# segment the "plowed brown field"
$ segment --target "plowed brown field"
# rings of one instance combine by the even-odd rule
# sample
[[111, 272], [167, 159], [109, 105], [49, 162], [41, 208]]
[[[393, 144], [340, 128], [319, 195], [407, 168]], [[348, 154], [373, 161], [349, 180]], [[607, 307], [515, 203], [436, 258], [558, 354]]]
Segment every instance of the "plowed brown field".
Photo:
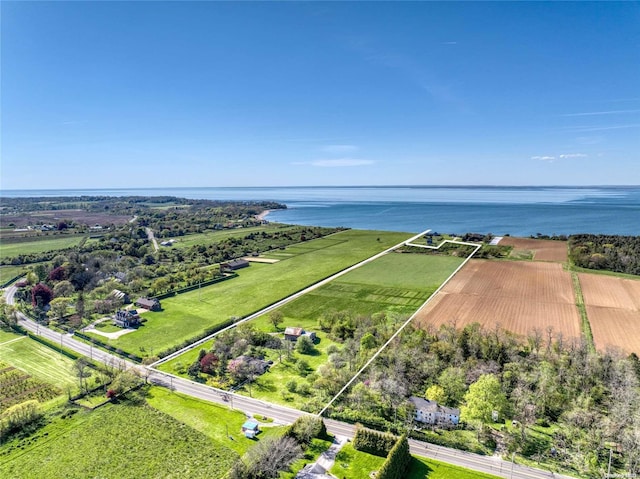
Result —
[[525, 238], [503, 237], [499, 244], [507, 246], [511, 246], [516, 250], [525, 250], [534, 252], [533, 260], [537, 261], [566, 262], [568, 258], [568, 247], [566, 241], [544, 240]]
[[570, 273], [562, 270], [561, 264], [547, 263], [472, 260], [417, 314], [417, 321], [422, 325], [432, 324], [436, 326], [453, 322], [460, 328], [475, 321], [488, 328], [493, 328], [497, 323], [504, 329], [526, 336], [535, 328], [544, 332], [550, 326], [555, 333], [561, 332], [565, 338], [578, 338], [580, 334], [580, 318], [576, 305]]
[[633, 352], [640, 354], [640, 280], [632, 280], [594, 274], [581, 273], [579, 277], [584, 300], [596, 347], [601, 350], [611, 346], [620, 348], [628, 353]]

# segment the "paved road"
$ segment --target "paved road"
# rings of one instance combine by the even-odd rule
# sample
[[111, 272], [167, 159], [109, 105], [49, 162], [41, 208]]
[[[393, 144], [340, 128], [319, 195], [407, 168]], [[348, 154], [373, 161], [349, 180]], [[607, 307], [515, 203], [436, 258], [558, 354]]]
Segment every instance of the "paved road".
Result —
[[[275, 422], [283, 424], [291, 423], [297, 418], [308, 413], [217, 389], [166, 373], [129, 362], [73, 338], [72, 335], [55, 332], [38, 324], [19, 313], [18, 321], [21, 326], [37, 335], [45, 337], [90, 358], [121, 369], [133, 369], [137, 371], [151, 383], [167, 387], [184, 394], [224, 405], [248, 414], [259, 414], [273, 418]], [[547, 479], [551, 478], [570, 479], [569, 477], [514, 464], [496, 457], [488, 457], [413, 440], [410, 440], [410, 447], [413, 454], [434, 459], [507, 478], [530, 479]], [[330, 419], [325, 419], [327, 430], [335, 435], [352, 438], [355, 432], [355, 426]], [[14, 285], [5, 291], [7, 303], [12, 304], [16, 289]]]
[[159, 249], [159, 246], [157, 241], [151, 228], [147, 227], [145, 227], [146, 232], [149, 240], [152, 244], [156, 253]]

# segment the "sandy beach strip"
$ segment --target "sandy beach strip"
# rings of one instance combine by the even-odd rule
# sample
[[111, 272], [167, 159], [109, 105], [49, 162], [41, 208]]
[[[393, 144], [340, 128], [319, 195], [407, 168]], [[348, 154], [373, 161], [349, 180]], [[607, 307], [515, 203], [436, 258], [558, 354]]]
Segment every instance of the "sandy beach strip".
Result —
[[268, 214], [272, 212], [272, 210], [264, 210], [259, 214], [255, 216], [256, 219], [261, 221], [265, 219]]

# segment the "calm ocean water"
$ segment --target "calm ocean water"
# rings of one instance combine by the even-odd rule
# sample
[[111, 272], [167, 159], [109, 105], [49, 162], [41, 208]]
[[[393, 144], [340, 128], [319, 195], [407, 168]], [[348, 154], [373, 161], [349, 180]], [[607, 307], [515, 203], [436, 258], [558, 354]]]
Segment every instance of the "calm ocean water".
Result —
[[286, 187], [194, 188], [103, 189], [53, 190], [3, 190], [0, 195], [5, 197], [105, 195], [109, 196], [142, 195], [148, 196], [167, 195], [194, 199], [243, 200], [273, 200], [287, 204], [288, 209], [271, 213], [268, 217], [270, 221], [310, 225], [335, 226], [396, 231], [419, 232], [428, 228], [443, 233], [475, 232], [524, 236], [542, 234], [602, 233], [607, 234], [640, 235], [640, 186], [624, 187], [452, 187], [409, 186], [403, 187]]

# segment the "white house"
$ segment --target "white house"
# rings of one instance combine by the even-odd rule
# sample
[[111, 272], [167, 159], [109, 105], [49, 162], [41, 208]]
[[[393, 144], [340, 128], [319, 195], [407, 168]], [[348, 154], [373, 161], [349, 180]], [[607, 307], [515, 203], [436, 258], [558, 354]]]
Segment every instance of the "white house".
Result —
[[415, 417], [415, 421], [432, 425], [457, 426], [459, 422], [460, 410], [456, 408], [452, 408], [440, 405], [435, 401], [428, 400], [411, 395], [410, 400], [414, 405], [416, 409]]

